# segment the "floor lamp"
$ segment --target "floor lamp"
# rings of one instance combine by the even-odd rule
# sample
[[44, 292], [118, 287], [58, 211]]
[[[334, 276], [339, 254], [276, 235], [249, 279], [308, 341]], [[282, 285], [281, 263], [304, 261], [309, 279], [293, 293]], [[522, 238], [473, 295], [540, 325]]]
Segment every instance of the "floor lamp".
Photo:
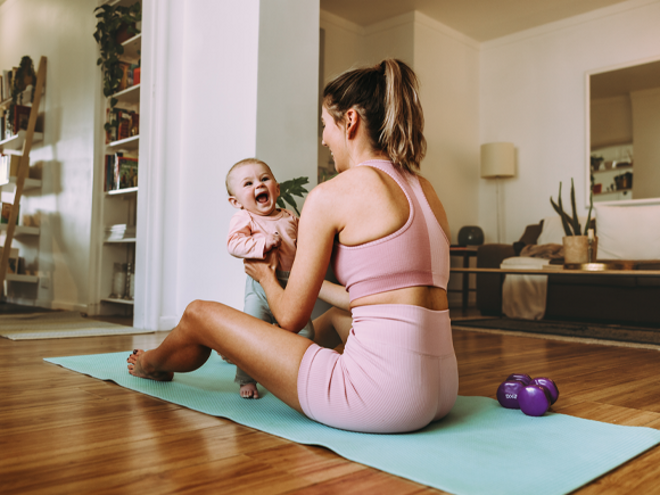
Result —
[[496, 193], [497, 233], [497, 242], [501, 243], [502, 224], [501, 211], [501, 179], [515, 176], [515, 149], [513, 143], [503, 142], [481, 144], [481, 178], [496, 179]]

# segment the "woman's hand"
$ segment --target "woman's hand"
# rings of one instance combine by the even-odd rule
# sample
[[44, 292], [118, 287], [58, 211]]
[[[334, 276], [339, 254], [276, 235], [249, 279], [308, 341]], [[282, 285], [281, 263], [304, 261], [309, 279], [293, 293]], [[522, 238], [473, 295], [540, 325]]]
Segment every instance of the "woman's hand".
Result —
[[267, 277], [271, 277], [276, 278], [276, 271], [278, 259], [277, 254], [278, 249], [273, 249], [267, 253], [264, 260], [252, 259], [244, 259], [245, 272], [256, 281], [260, 283]]

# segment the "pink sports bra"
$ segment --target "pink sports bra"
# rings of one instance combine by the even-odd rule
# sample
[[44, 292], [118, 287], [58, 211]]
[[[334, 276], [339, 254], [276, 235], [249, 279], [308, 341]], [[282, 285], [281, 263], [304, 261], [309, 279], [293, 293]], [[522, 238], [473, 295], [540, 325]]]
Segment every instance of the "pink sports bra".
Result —
[[332, 266], [338, 281], [347, 288], [351, 301], [361, 297], [396, 289], [417, 286], [431, 286], [446, 289], [450, 271], [449, 250], [450, 244], [445, 233], [438, 222], [424, 194], [418, 177], [412, 174], [402, 175], [389, 160], [372, 160], [359, 165], [374, 167], [388, 174], [400, 186], [408, 201], [410, 213], [408, 219], [402, 228], [388, 236], [356, 246], [346, 246], [335, 241], [332, 259]]

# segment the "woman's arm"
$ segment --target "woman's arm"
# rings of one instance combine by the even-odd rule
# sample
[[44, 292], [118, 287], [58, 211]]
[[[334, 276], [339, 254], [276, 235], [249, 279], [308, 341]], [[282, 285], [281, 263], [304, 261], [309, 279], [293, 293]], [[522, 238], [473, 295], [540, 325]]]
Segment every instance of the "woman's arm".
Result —
[[322, 300], [331, 305], [346, 311], [350, 311], [350, 301], [349, 294], [346, 289], [346, 288], [341, 285], [325, 280], [324, 280], [318, 297]]

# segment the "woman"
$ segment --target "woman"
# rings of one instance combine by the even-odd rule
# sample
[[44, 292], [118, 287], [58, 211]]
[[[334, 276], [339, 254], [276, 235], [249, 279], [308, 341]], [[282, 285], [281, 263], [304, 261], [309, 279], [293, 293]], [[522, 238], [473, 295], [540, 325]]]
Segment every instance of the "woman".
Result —
[[[135, 352], [129, 359], [129, 372], [136, 376], [160, 380], [172, 379], [172, 373], [191, 371], [205, 363], [212, 348], [228, 358], [291, 407], [324, 424], [348, 430], [380, 433], [414, 431], [447, 414], [456, 399], [458, 384], [457, 366], [452, 342], [446, 288], [449, 272], [449, 228], [444, 210], [430, 183], [416, 174], [426, 149], [416, 76], [405, 63], [389, 59], [374, 67], [348, 71], [326, 86], [323, 96], [323, 143], [332, 153], [339, 175], [313, 189], [306, 200], [300, 221], [297, 254], [286, 289], [282, 289], [275, 276], [273, 257], [263, 262], [246, 261], [246, 272], [262, 285], [281, 330], [219, 303], [196, 301], [188, 306], [181, 321], [157, 349]], [[314, 321], [317, 335], [314, 343], [291, 332], [301, 329], [310, 317], [317, 295], [339, 308]], [[331, 257], [336, 276], [346, 289], [323, 280]], [[331, 349], [344, 342], [343, 355]], [[352, 321], [342, 310], [351, 310]]]

